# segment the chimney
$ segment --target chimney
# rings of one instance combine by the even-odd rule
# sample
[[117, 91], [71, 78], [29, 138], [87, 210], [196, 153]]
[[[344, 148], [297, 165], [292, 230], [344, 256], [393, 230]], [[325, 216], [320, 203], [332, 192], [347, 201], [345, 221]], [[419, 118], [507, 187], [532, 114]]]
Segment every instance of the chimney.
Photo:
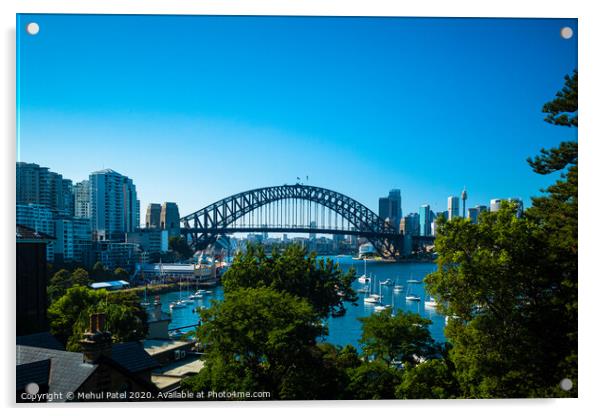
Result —
[[154, 307], [154, 316], [156, 320], [160, 320], [162, 316], [162, 305], [160, 300], [160, 296], [156, 295], [158, 296], [155, 296]]
[[80, 342], [84, 357], [84, 362], [89, 363], [96, 363], [101, 356], [104, 355], [110, 357], [112, 348], [112, 337], [110, 332], [105, 330], [106, 317], [106, 313], [95, 313], [90, 316], [90, 323], [88, 331], [83, 336], [83, 338]]

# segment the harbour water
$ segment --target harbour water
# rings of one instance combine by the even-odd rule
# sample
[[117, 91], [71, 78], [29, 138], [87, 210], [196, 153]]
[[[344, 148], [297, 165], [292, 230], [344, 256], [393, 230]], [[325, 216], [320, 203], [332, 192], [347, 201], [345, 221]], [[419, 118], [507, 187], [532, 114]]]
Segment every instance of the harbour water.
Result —
[[[426, 296], [423, 280], [425, 276], [436, 269], [436, 265], [432, 263], [396, 263], [367, 260], [366, 265], [366, 273], [373, 276], [372, 287], [374, 292], [382, 291], [382, 304], [394, 305], [395, 309], [414, 312], [432, 321], [430, 328], [432, 337], [439, 342], [445, 341], [444, 331], [445, 323], [445, 317], [437, 313], [434, 308], [425, 307]], [[357, 319], [371, 315], [375, 310], [375, 305], [364, 303], [364, 298], [367, 294], [358, 293], [359, 298], [356, 306], [346, 303], [347, 312], [343, 317], [329, 318], [327, 322], [329, 334], [325, 337], [324, 341], [343, 346], [349, 343], [357, 348], [361, 334], [361, 324]], [[212, 299], [223, 300], [223, 288], [220, 286], [209, 289], [212, 293], [205, 293], [202, 299], [198, 299], [184, 308], [171, 310], [172, 320], [169, 328], [173, 329], [198, 324], [199, 318], [195, 311], [197, 307], [209, 307]], [[364, 262], [360, 260], [355, 260], [350, 256], [330, 257], [345, 271], [351, 267], [355, 268], [358, 276], [364, 273]], [[169, 303], [180, 298], [186, 298], [195, 291], [194, 286], [187, 290], [166, 293], [161, 296], [162, 307], [165, 312], [169, 312]], [[407, 301], [406, 296], [408, 289], [408, 280], [417, 280], [422, 283], [414, 284], [410, 283], [410, 292], [420, 297], [420, 301]], [[403, 290], [395, 292], [394, 287], [377, 284], [389, 278], [394, 284], [403, 285]], [[365, 286], [356, 280], [353, 284], [354, 289], [359, 289]], [[185, 332], [194, 328], [187, 328]]]

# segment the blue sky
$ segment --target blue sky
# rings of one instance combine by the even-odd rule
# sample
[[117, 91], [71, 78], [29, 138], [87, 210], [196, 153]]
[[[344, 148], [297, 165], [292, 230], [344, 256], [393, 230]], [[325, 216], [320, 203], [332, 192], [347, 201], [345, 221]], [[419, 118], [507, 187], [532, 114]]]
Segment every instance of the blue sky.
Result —
[[[309, 183], [345, 193], [376, 211], [378, 199], [392, 188], [401, 188], [403, 213], [417, 212], [420, 205], [429, 202], [435, 211], [445, 210], [447, 195], [459, 195], [465, 185], [468, 191], [467, 207], [486, 203], [493, 198], [522, 197], [525, 203], [556, 178], [533, 174], [524, 159], [563, 140], [576, 139], [577, 131], [543, 123], [542, 105], [562, 87], [563, 77], [577, 67], [577, 19], [472, 19], [244, 17], [46, 15], [21, 15], [18, 19], [18, 160], [42, 164], [77, 182], [86, 178], [91, 171], [109, 167], [135, 180], [143, 212], [149, 202], [175, 201], [183, 216], [231, 194], [256, 187], [294, 183], [297, 177], [309, 177]], [[23, 31], [29, 21], [40, 23], [40, 34], [31, 37]], [[569, 25], [576, 35], [564, 40], [559, 31]]]

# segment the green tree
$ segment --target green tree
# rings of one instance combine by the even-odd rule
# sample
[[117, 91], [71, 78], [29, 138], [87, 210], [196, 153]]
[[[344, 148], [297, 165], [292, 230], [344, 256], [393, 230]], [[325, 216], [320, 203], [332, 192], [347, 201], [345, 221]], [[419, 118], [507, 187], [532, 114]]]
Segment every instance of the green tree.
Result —
[[56, 272], [50, 279], [47, 290], [49, 299], [51, 303], [65, 294], [68, 288], [79, 285], [80, 286], [88, 286], [91, 282], [87, 271], [82, 268], [78, 268], [71, 273], [65, 269], [62, 269]]
[[99, 281], [104, 279], [108, 277], [108, 271], [102, 262], [98, 261], [93, 265], [93, 266], [91, 274], [94, 279], [94, 280]]
[[193, 251], [188, 244], [184, 236], [173, 236], [169, 238], [169, 249], [176, 253], [176, 260], [186, 260], [190, 259], [193, 255]]
[[119, 267], [115, 269], [113, 273], [114, 277], [119, 280], [129, 280], [129, 273], [124, 269], [120, 267]]
[[394, 399], [396, 386], [401, 382], [401, 372], [380, 360], [375, 361], [365, 361], [359, 366], [349, 370], [349, 381], [346, 393], [346, 398], [357, 400], [388, 399]]
[[239, 288], [268, 287], [306, 299], [321, 317], [325, 317], [331, 314], [340, 314], [345, 312], [344, 301], [357, 302], [357, 297], [351, 286], [355, 276], [355, 271], [351, 268], [346, 274], [331, 260], [318, 260], [315, 253], [308, 254], [305, 248], [298, 245], [288, 246], [283, 252], [275, 251], [268, 257], [261, 246], [249, 245], [246, 252], [237, 254], [231, 266], [222, 278], [225, 292], [233, 291]]
[[319, 398], [321, 393], [314, 380], [319, 373], [320, 354], [315, 350], [316, 338], [324, 334], [325, 330], [318, 316], [308, 302], [285, 292], [265, 288], [244, 288], [226, 293], [223, 302], [214, 302], [211, 308], [201, 311], [201, 325], [198, 331], [199, 342], [207, 353], [204, 367], [199, 374], [184, 381], [183, 388], [194, 391], [220, 390], [233, 391], [270, 391], [273, 399], [286, 399]]
[[68, 289], [64, 295], [52, 303], [48, 311], [49, 320], [52, 333], [65, 344], [70, 351], [80, 351], [79, 342], [83, 334], [87, 330], [90, 315], [95, 312], [103, 312], [107, 314], [106, 329], [112, 333], [114, 343], [118, 342], [143, 339], [147, 330], [147, 321], [146, 312], [140, 306], [136, 295], [132, 293], [108, 292], [104, 290], [92, 290], [83, 286], [76, 285]]
[[460, 392], [452, 368], [451, 363], [443, 359], [431, 359], [412, 368], [408, 368], [403, 371], [400, 384], [396, 387], [396, 397], [402, 399], [445, 399], [456, 398]]
[[394, 361], [405, 364], [405, 366], [413, 366], [423, 358], [432, 357], [437, 351], [436, 345], [430, 334], [429, 327], [431, 321], [413, 313], [400, 311], [393, 317], [390, 311], [386, 310], [380, 313], [376, 313], [364, 318], [359, 318], [362, 324], [362, 335], [360, 342], [365, 358], [375, 360], [381, 360], [390, 366]]

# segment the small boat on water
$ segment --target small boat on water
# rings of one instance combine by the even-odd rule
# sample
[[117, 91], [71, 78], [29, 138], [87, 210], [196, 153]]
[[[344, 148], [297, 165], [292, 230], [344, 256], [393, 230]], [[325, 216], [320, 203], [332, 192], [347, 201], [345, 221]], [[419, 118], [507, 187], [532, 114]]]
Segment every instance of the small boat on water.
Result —
[[[408, 284], [408, 287], [406, 293], [406, 301], [419, 301], [422, 299], [418, 296], [410, 292], [411, 284]], [[408, 283], [410, 283], [409, 280]]]
[[381, 285], [388, 286], [392, 286], [394, 283], [391, 279], [387, 278], [387, 279], [378, 283]]
[[179, 300], [177, 301], [171, 302], [169, 306], [170, 309], [181, 309], [186, 307], [186, 303], [183, 301]]
[[369, 293], [369, 291], [368, 287], [365, 287], [365, 286], [357, 290], [357, 293]]
[[407, 280], [407, 283], [410, 284], [418, 284], [422, 283], [422, 281], [413, 279]]
[[359, 282], [363, 284], [368, 283], [370, 282], [370, 278], [367, 276], [366, 269], [366, 259], [364, 259], [364, 273], [358, 278], [358, 282]]
[[424, 303], [426, 309], [427, 308], [436, 308], [438, 304], [432, 297], [427, 298]]
[[401, 285], [395, 285], [393, 289], [394, 292], [398, 293], [402, 291], [403, 290], [403, 286]]
[[389, 308], [390, 308], [390, 305], [379, 305], [374, 308], [375, 312], [380, 312], [384, 311]]
[[190, 294], [189, 299], [194, 300], [203, 299], [203, 295], [200, 293], [195, 293], [191, 295]]

